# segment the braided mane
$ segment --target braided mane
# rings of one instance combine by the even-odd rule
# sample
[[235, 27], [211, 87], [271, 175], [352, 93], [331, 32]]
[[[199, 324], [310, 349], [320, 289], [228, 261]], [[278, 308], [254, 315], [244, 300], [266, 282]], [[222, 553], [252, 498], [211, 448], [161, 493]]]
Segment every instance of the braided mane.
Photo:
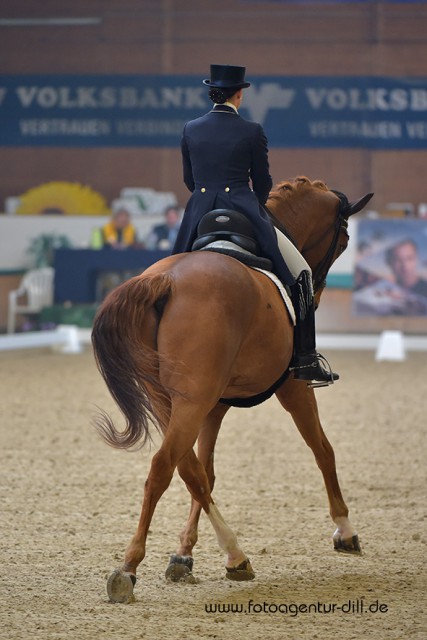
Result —
[[269, 195], [268, 202], [273, 201], [279, 201], [288, 198], [301, 190], [308, 188], [316, 188], [323, 191], [328, 191], [329, 189], [323, 181], [317, 180], [312, 181], [308, 178], [304, 176], [299, 176], [290, 181], [282, 181], [275, 186]]

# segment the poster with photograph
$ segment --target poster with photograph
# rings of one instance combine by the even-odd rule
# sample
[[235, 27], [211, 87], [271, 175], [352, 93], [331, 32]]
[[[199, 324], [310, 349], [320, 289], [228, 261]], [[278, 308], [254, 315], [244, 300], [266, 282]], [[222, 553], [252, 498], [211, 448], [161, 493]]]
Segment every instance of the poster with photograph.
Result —
[[361, 220], [358, 225], [358, 241], [354, 280], [353, 303], [353, 314], [360, 316], [427, 316], [427, 220], [402, 218], [396, 219]]

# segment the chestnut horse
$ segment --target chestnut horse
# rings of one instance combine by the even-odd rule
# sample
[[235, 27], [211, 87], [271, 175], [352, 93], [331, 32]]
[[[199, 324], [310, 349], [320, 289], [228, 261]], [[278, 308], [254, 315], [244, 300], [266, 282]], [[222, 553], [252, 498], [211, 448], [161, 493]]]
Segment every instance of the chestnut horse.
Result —
[[[262, 272], [250, 268], [231, 257], [207, 250], [167, 257], [112, 291], [99, 308], [93, 327], [92, 339], [97, 365], [126, 422], [125, 430], [119, 432], [105, 412], [97, 417], [96, 426], [107, 443], [118, 448], [142, 446], [149, 436], [150, 421], [163, 435], [162, 445], [153, 457], [145, 488], [141, 514], [137, 530], [127, 549], [123, 566], [109, 577], [107, 588], [110, 599], [115, 602], [126, 602], [132, 599], [137, 567], [145, 556], [146, 537], [157, 502], [169, 485], [176, 467], [192, 497], [189, 519], [180, 537], [180, 544], [166, 572], [172, 580], [192, 577], [192, 552], [197, 539], [197, 529], [201, 508], [205, 511], [216, 533], [219, 546], [227, 553], [226, 576], [235, 580], [248, 580], [255, 577], [249, 560], [212, 499], [214, 481], [213, 452], [221, 423], [231, 404], [249, 404], [253, 395], [257, 401], [275, 393], [280, 403], [291, 415], [304, 440], [312, 450], [323, 477], [329, 501], [330, 515], [336, 526], [333, 538], [335, 549], [351, 553], [360, 553], [358, 538], [350, 522], [337, 477], [333, 450], [322, 429], [313, 389], [305, 383], [285, 376], [293, 351], [293, 323], [275, 284]], [[298, 178], [292, 182], [283, 182], [272, 191], [267, 204], [277, 227], [285, 227], [312, 269], [317, 305], [324, 286], [327, 270], [348, 244], [347, 222], [349, 216], [364, 208], [372, 193], [352, 205], [342, 193], [330, 191], [323, 182]], [[198, 456], [192, 448], [198, 441]]]

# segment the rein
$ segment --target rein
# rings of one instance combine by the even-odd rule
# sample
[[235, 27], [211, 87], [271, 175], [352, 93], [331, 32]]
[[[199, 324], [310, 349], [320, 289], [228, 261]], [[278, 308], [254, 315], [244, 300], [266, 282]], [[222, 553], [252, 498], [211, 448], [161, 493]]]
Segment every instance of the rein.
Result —
[[349, 203], [347, 197], [341, 192], [335, 190], [331, 190], [339, 199], [340, 202], [336, 218], [333, 225], [334, 229], [333, 237], [329, 248], [325, 256], [317, 266], [315, 271], [312, 276], [313, 280], [313, 288], [315, 293], [326, 286], [326, 276], [332, 264], [338, 244], [341, 231], [345, 233], [348, 239], [348, 221], [346, 215], [349, 211]]
[[331, 243], [327, 252], [314, 271], [312, 275], [313, 287], [314, 293], [315, 293], [326, 286], [326, 277], [333, 262], [338, 244], [341, 231], [344, 231], [348, 238], [348, 234], [347, 230], [348, 224], [347, 220], [343, 217], [342, 212], [340, 207], [336, 218], [333, 225], [334, 229], [333, 237]]
[[[339, 198], [340, 203], [336, 217], [332, 225], [333, 229], [333, 237], [331, 243], [327, 252], [316, 268], [312, 275], [313, 287], [314, 293], [325, 287], [327, 274], [332, 264], [339, 240], [340, 232], [344, 231], [347, 236], [348, 221], [346, 217], [349, 207], [349, 203], [347, 197], [342, 193], [335, 190], [330, 190]], [[284, 234], [296, 245], [295, 241], [290, 236], [284, 225], [267, 209], [268, 214], [275, 227]], [[321, 238], [307, 248], [301, 255], [304, 255], [315, 247], [327, 236], [331, 228], [330, 226], [324, 233]]]

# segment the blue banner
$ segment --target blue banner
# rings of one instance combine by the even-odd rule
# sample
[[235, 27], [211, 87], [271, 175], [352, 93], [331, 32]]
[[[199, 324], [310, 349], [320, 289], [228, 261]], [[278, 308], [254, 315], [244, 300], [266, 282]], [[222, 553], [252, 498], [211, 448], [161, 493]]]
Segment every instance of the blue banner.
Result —
[[[198, 76], [146, 76], [124, 75], [70, 76], [4, 76], [0, 78], [0, 146], [137, 147], [179, 147], [184, 122], [204, 114], [211, 106], [206, 89]], [[427, 149], [427, 78], [271, 76], [249, 77], [253, 86], [245, 90], [241, 116], [263, 124], [271, 148], [356, 148], [379, 149]]]

